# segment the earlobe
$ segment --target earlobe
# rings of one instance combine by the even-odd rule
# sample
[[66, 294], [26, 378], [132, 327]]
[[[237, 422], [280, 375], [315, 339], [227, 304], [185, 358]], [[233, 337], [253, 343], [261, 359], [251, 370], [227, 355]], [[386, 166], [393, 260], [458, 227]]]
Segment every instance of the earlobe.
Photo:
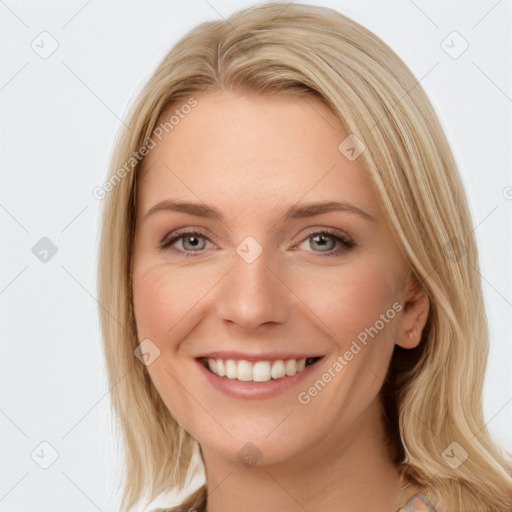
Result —
[[421, 332], [419, 337], [415, 330], [413, 329], [412, 329], [407, 332], [406, 341], [404, 342], [399, 339], [397, 344], [403, 348], [409, 349], [416, 348], [416, 347], [419, 343], [421, 336]]
[[410, 298], [407, 300], [403, 311], [402, 324], [401, 329], [396, 344], [405, 349], [412, 349], [417, 347], [421, 340], [421, 335], [427, 321], [430, 309], [430, 303], [427, 292], [422, 288], [417, 288]]

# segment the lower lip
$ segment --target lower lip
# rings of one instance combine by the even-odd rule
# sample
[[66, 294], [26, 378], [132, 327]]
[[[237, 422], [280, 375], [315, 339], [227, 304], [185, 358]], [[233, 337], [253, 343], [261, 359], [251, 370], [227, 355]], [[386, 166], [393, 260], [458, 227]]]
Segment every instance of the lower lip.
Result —
[[322, 360], [319, 360], [315, 363], [306, 367], [303, 371], [292, 376], [286, 376], [278, 379], [274, 379], [264, 382], [245, 382], [225, 377], [221, 377], [207, 369], [201, 361], [196, 360], [200, 371], [208, 380], [214, 388], [232, 397], [238, 398], [259, 400], [273, 397], [285, 392], [304, 381], [320, 364]]

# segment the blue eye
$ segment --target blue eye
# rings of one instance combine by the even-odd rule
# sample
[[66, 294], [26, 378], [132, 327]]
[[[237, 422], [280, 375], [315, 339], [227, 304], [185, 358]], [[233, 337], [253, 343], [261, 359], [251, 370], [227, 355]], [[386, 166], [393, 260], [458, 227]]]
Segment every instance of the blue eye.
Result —
[[193, 230], [177, 233], [175, 232], [165, 236], [160, 245], [160, 249], [165, 249], [170, 247], [181, 241], [183, 249], [177, 249], [178, 251], [187, 253], [188, 252], [199, 252], [206, 248], [206, 244], [204, 241], [209, 240], [202, 232]]
[[309, 233], [307, 237], [301, 244], [305, 242], [309, 242], [311, 247], [316, 247], [320, 249], [319, 251], [314, 250], [313, 252], [324, 253], [325, 256], [335, 256], [347, 251], [356, 246], [353, 240], [348, 237], [343, 237], [335, 235], [329, 230], [318, 231]]
[[[202, 252], [207, 248], [208, 243], [211, 243], [214, 247], [218, 247], [210, 241], [203, 231], [197, 230], [188, 230], [168, 233], [159, 244], [160, 249], [165, 250], [177, 245], [181, 244], [181, 248], [177, 247], [175, 250], [182, 253], [186, 256], [193, 256]], [[346, 252], [356, 246], [354, 242], [349, 236], [337, 236], [328, 229], [309, 232], [297, 248], [305, 242], [310, 242], [310, 246], [319, 248], [319, 250], [310, 251], [329, 256], [334, 256]]]

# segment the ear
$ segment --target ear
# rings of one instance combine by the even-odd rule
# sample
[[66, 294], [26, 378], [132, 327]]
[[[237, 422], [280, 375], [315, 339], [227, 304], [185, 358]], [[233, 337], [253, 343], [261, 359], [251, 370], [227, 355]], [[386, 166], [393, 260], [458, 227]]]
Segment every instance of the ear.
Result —
[[404, 305], [401, 325], [396, 342], [396, 344], [405, 349], [412, 349], [417, 347], [420, 342], [422, 333], [427, 321], [430, 309], [430, 302], [426, 290], [421, 286], [413, 275], [410, 275], [404, 290]]

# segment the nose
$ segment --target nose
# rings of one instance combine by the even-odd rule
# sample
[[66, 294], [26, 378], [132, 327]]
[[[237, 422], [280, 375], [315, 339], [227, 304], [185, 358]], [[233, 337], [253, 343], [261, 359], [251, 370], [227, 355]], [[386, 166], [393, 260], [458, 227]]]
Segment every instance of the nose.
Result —
[[253, 330], [263, 325], [277, 324], [285, 322], [289, 315], [292, 297], [292, 293], [285, 283], [276, 266], [272, 265], [265, 250], [258, 258], [251, 262], [245, 260], [236, 253], [233, 268], [217, 287], [216, 310], [218, 317], [225, 321], [236, 325], [243, 329]]

